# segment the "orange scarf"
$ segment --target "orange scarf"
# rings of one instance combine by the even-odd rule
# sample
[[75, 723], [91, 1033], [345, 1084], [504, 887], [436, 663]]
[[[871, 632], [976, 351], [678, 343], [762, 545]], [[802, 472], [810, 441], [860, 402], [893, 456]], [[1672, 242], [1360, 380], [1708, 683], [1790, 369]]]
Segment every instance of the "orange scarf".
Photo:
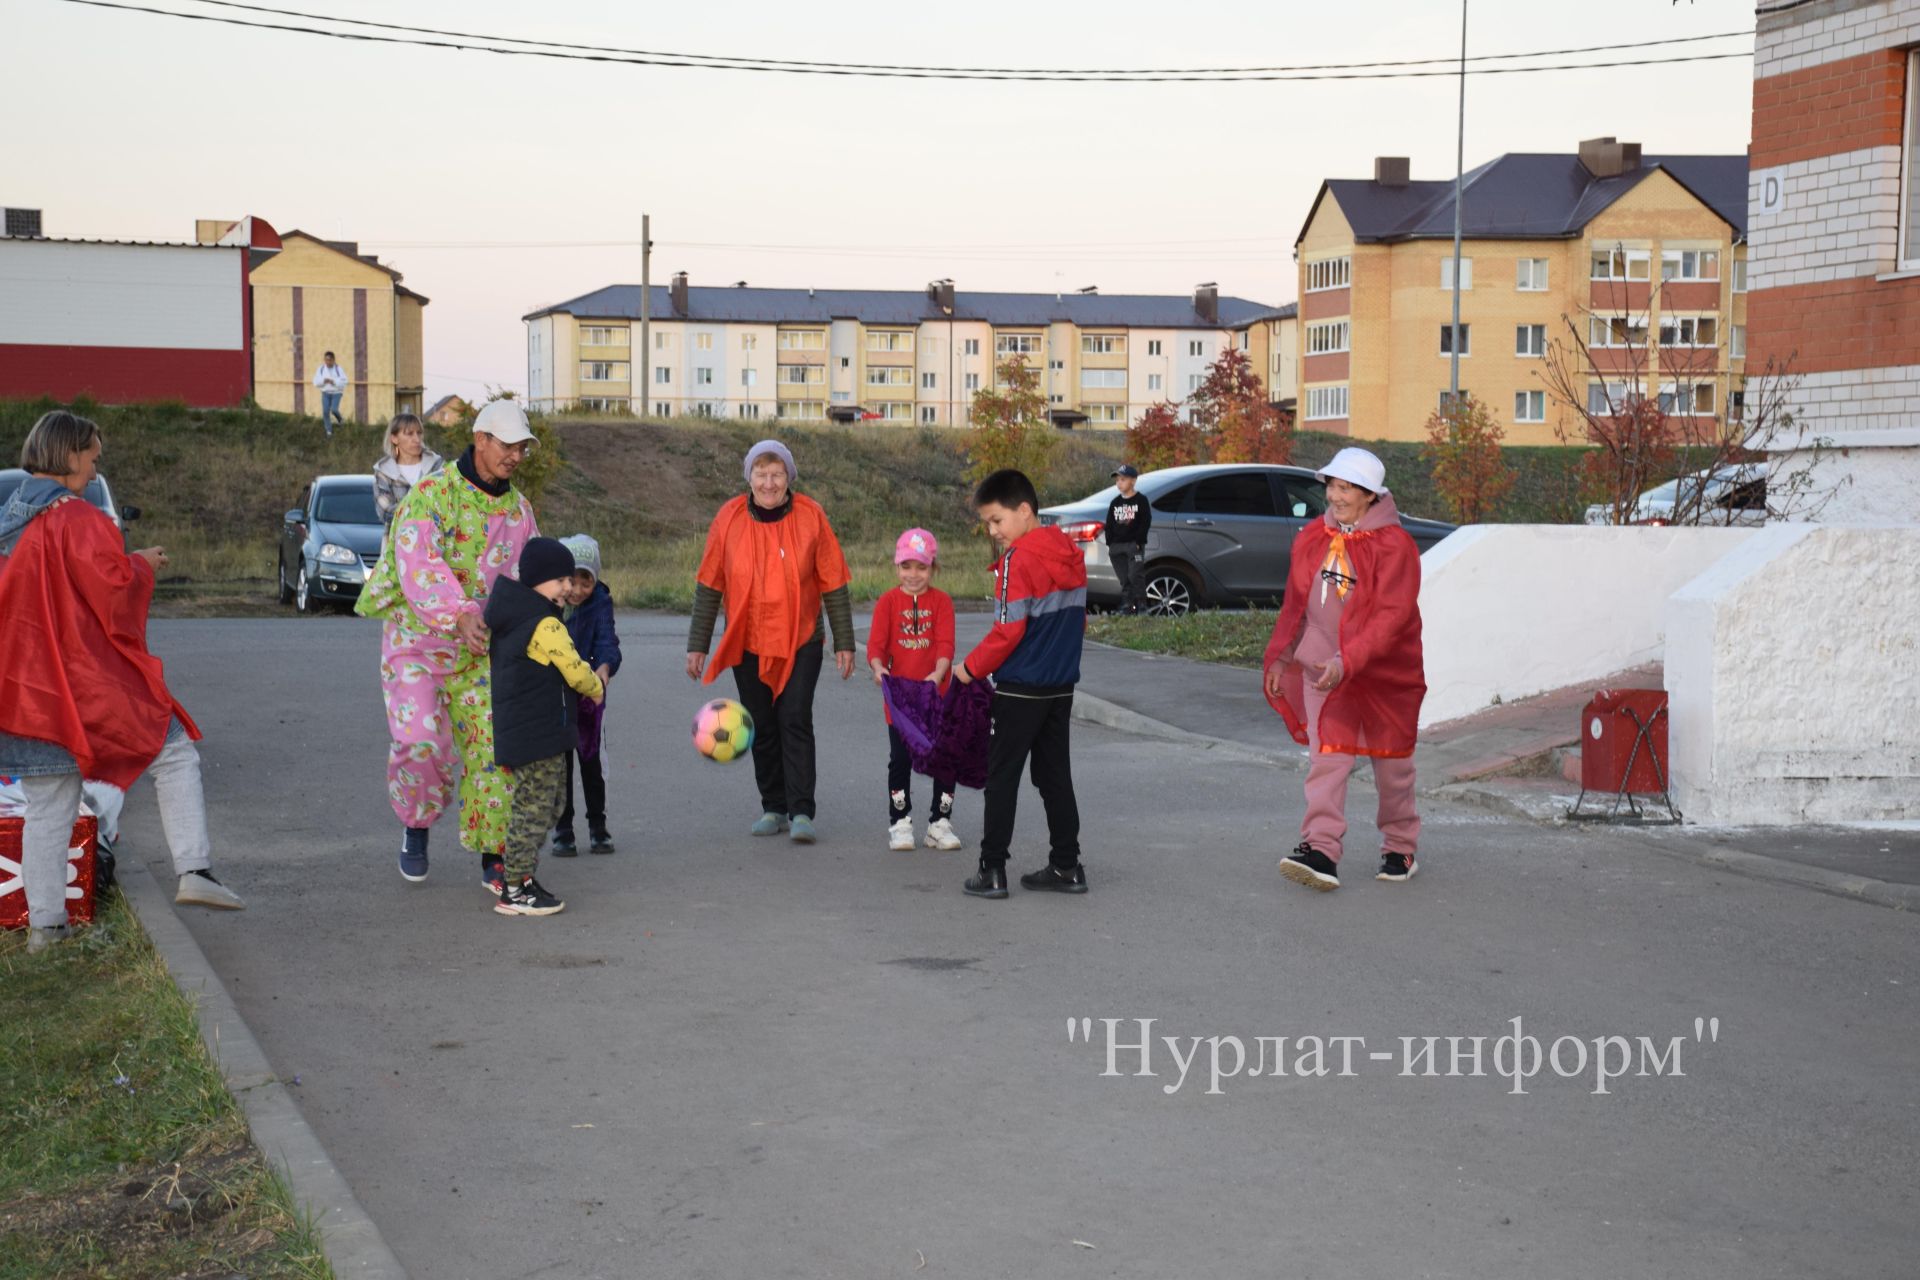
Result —
[[1325, 603], [1329, 584], [1333, 586], [1340, 600], [1345, 601], [1356, 580], [1347, 548], [1347, 533], [1336, 529], [1331, 536], [1327, 553], [1320, 569], [1320, 602]]
[[823, 594], [847, 585], [851, 576], [841, 548], [822, 508], [810, 498], [794, 494], [790, 511], [780, 522], [756, 523], [747, 494], [729, 500], [715, 515], [696, 577], [700, 584], [721, 592], [726, 626], [703, 680], [711, 684], [723, 670], [738, 665], [748, 650], [749, 636], [757, 637], [758, 676], [778, 698], [790, 678], [798, 650], [816, 635]]

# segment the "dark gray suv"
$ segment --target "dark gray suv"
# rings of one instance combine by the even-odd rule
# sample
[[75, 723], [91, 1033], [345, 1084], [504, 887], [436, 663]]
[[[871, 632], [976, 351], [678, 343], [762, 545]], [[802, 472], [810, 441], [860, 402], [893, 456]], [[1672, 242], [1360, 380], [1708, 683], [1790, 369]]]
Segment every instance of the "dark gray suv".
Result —
[[[1257, 464], [1212, 464], [1164, 469], [1143, 474], [1136, 483], [1154, 509], [1145, 564], [1148, 612], [1158, 615], [1181, 615], [1204, 605], [1277, 602], [1284, 593], [1293, 539], [1306, 523], [1325, 514], [1324, 485], [1309, 468]], [[1077, 502], [1046, 508], [1039, 514], [1043, 523], [1057, 525], [1084, 548], [1088, 574], [1088, 602], [1093, 607], [1116, 607], [1120, 601], [1119, 585], [1104, 543], [1105, 510], [1118, 489], [1110, 487]], [[1454, 525], [1402, 515], [1402, 524], [1423, 552], [1453, 531]]]

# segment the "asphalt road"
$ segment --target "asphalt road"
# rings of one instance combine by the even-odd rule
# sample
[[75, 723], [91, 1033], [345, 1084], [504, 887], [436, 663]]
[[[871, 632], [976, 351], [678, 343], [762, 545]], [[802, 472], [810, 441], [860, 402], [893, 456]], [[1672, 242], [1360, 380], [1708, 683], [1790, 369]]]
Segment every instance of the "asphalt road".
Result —
[[[616, 856], [546, 862], [541, 877], [569, 906], [548, 920], [498, 917], [448, 829], [437, 837], [430, 882], [408, 886], [393, 869], [399, 833], [386, 803], [374, 628], [354, 618], [155, 622], [172, 685], [202, 724], [217, 868], [250, 899], [244, 914], [190, 913], [190, 927], [356, 1192], [415, 1277], [1352, 1277], [1912, 1277], [1919, 1254], [1916, 921], [1911, 915], [1715, 871], [1594, 832], [1546, 830], [1471, 810], [1430, 809], [1420, 877], [1404, 888], [1373, 882], [1372, 830], [1357, 821], [1347, 885], [1331, 896], [1302, 891], [1273, 870], [1298, 828], [1299, 774], [1076, 725], [1075, 760], [1092, 894], [980, 903], [959, 893], [979, 828], [979, 796], [965, 795], [957, 818], [968, 852], [889, 854], [883, 841], [884, 733], [871, 683], [821, 685], [822, 843], [810, 850], [745, 835], [756, 809], [749, 766], [712, 766], [690, 750], [682, 621], [622, 615], [627, 668], [611, 688], [609, 749]], [[1533, 1036], [1682, 1038], [1682, 1075], [1560, 1079], [1546, 1068], [1517, 1096], [1494, 1056], [1516, 1016]], [[1153, 1048], [1154, 1078], [1104, 1077], [1103, 1018], [1156, 1019], [1152, 1035], [1204, 1039], [1185, 1085], [1165, 1044]], [[1209, 1095], [1207, 1037], [1287, 1036], [1287, 1077], [1229, 1078]], [[1365, 1036], [1350, 1075], [1298, 1076], [1301, 1036]], [[149, 788], [138, 788], [126, 816], [131, 856], [162, 854]], [[1401, 1075], [1401, 1037], [1439, 1036], [1437, 1076]], [[1037, 796], [1027, 792], [1014, 869], [1042, 860]], [[1481, 1076], [1449, 1074], [1448, 1036], [1484, 1037]], [[1087, 1017], [1097, 1043], [1067, 1039]]]

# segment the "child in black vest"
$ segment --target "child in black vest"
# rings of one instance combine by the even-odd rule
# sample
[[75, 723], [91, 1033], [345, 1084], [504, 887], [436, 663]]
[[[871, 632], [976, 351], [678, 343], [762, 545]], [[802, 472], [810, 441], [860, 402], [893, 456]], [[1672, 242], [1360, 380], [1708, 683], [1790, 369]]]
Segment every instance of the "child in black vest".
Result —
[[483, 614], [490, 636], [491, 684], [495, 763], [511, 776], [511, 809], [497, 912], [507, 915], [554, 915], [565, 905], [534, 880], [539, 850], [563, 807], [568, 752], [575, 746], [577, 696], [602, 700], [605, 686], [579, 655], [562, 620], [560, 601], [571, 597], [574, 555], [557, 540], [537, 536], [526, 543], [519, 561], [518, 580], [502, 575], [495, 583]]

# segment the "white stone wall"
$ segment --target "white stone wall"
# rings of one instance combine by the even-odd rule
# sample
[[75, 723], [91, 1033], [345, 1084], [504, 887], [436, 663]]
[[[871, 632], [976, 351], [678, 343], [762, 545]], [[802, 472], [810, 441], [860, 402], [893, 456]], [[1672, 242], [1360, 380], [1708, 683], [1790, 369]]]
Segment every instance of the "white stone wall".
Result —
[[1840, 153], [1751, 171], [1749, 181], [1749, 288], [1753, 290], [1876, 275], [1894, 270], [1897, 264], [1898, 211], [1901, 171], [1899, 147], [1887, 146]]
[[1900, 45], [1920, 43], [1920, 0], [1878, 0], [1874, 3], [1850, 4], [1840, 0], [1823, 6], [1824, 14], [1807, 19], [1790, 10], [1775, 22], [1762, 17], [1756, 39], [1754, 75], [1756, 79], [1788, 73]]
[[1755, 535], [1756, 529], [1482, 525], [1463, 528], [1423, 555], [1420, 603], [1428, 694], [1421, 713], [1422, 727], [1471, 714], [1494, 704], [1597, 679], [1662, 657], [1666, 604], [1671, 593]]
[[1666, 610], [1666, 684], [1670, 694], [1670, 753], [1676, 801], [1688, 821], [1759, 825], [1920, 819], [1920, 558], [1920, 529], [1852, 529], [1799, 525], [1765, 528], [1674, 594]]

